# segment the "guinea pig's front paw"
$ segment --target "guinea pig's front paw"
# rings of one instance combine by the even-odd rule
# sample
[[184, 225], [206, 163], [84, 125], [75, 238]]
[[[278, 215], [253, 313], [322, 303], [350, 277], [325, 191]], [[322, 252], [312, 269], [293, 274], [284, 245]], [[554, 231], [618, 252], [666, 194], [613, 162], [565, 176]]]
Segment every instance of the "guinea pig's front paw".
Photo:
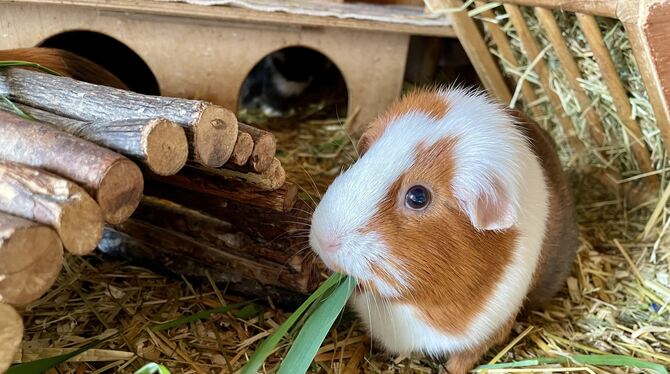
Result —
[[469, 370], [473, 368], [476, 363], [479, 359], [481, 355], [475, 352], [464, 351], [464, 352], [452, 353], [446, 363], [442, 364], [438, 372], [440, 374], [467, 374]]

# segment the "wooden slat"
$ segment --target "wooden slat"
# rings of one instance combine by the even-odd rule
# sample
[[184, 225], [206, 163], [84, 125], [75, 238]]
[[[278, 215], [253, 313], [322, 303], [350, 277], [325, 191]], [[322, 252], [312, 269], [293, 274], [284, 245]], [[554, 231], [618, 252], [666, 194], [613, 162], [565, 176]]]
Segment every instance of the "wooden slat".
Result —
[[643, 13], [629, 19], [622, 19], [641, 75], [646, 87], [647, 94], [656, 118], [656, 124], [660, 131], [666, 150], [670, 148], [670, 109], [668, 105], [670, 98], [670, 65], [667, 61], [670, 57], [670, 50], [667, 46], [667, 41], [670, 36], [670, 24], [667, 19], [670, 11], [670, 4], [666, 2], [654, 4], [648, 8], [638, 9]]
[[[516, 5], [520, 6], [539, 7], [564, 11], [581, 12], [598, 16], [617, 18], [618, 11], [622, 4], [631, 3], [636, 3], [640, 0], [503, 0], [504, 3]], [[499, 0], [484, 0], [488, 2], [496, 2]]]
[[[484, 86], [500, 100], [506, 103], [511, 102], [511, 93], [500, 70], [473, 19], [464, 11], [456, 12], [450, 13], [450, 19], [455, 32]], [[458, 8], [463, 6], [463, 0], [441, 0], [443, 6], [451, 8]]]
[[[641, 172], [645, 173], [654, 170], [651, 163], [650, 154], [643, 140], [643, 136], [641, 128], [638, 122], [633, 119], [632, 108], [626, 91], [618, 75], [617, 70], [602, 36], [601, 31], [594, 16], [581, 13], [576, 14], [583, 32], [590, 47], [595, 59], [599, 66], [602, 78], [607, 86], [618, 114], [633, 141], [631, 146]], [[649, 182], [653, 182], [658, 183], [657, 178], [649, 178]]]
[[[550, 74], [548, 66], [545, 60], [541, 58], [534, 67], [538, 75], [541, 83], [557, 115], [557, 119], [567, 137], [570, 144], [574, 152], [580, 154], [584, 152], [584, 146], [576, 134], [574, 126], [565, 112], [560, 99], [556, 93], [551, 87], [550, 80]], [[518, 34], [529, 61], [533, 61], [537, 58], [541, 51], [536, 41], [531, 33], [519, 8], [515, 5], [509, 4], [504, 4], [505, 9]]]
[[591, 106], [591, 101], [579, 82], [581, 75], [579, 68], [564, 39], [552, 11], [545, 8], [535, 8], [535, 13], [544, 30], [545, 34], [551, 43], [560, 63], [564, 69], [571, 87], [583, 113], [591, 135], [598, 146], [603, 146], [605, 139], [605, 131], [600, 117]]
[[[490, 22], [484, 22], [485, 27], [487, 28], [501, 56], [510, 67], [514, 68], [518, 68], [519, 64], [517, 60], [507, 37], [505, 33], [498, 24]], [[521, 89], [522, 95], [527, 105], [538, 99], [530, 83], [526, 80], [519, 81], [517, 77], [513, 76], [512, 77], [516, 84], [521, 84]], [[537, 118], [543, 114], [539, 107], [537, 105], [531, 106], [529, 104], [529, 108], [533, 117]], [[489, 10], [482, 13], [483, 17], [492, 19], [496, 17], [493, 12]], [[482, 1], [476, 1], [477, 6], [483, 5]]]
[[[29, 4], [52, 4], [60, 6], [67, 6], [91, 8], [98, 10], [103, 14], [115, 12], [122, 13], [124, 17], [145, 15], [166, 16], [179, 16], [182, 21], [203, 20], [232, 22], [237, 23], [263, 23], [270, 24], [302, 26], [331, 27], [364, 30], [448, 37], [454, 37], [454, 32], [451, 27], [434, 25], [427, 26], [395, 22], [386, 22], [373, 20], [316, 16], [301, 14], [294, 14], [283, 12], [270, 12], [227, 6], [208, 6], [162, 1], [111, 0], [107, 1], [93, 0], [21, 0], [18, 2]], [[17, 2], [12, 0], [0, 0], [0, 4]]]

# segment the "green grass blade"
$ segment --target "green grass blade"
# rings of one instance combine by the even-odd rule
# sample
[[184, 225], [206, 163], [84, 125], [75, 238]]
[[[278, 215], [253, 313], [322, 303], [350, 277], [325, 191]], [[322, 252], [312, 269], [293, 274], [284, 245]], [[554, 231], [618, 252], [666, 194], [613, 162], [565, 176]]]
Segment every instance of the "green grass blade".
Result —
[[[8, 97], [4, 95], [0, 95], [0, 97], [7, 105], [12, 112], [26, 119], [30, 120], [34, 120], [34, 119], [14, 104]], [[1, 108], [0, 108], [1, 111], [3, 109]]]
[[320, 299], [324, 294], [339, 283], [345, 277], [337, 272], [330, 277], [313, 293], [307, 299], [286, 321], [275, 330], [275, 332], [263, 341], [252, 355], [249, 360], [241, 370], [241, 374], [256, 374], [259, 369], [287, 332], [300, 318], [305, 311], [316, 301]]
[[256, 300], [252, 300], [243, 303], [233, 304], [227, 305], [222, 307], [214, 308], [206, 310], [165, 323], [159, 324], [151, 328], [154, 331], [163, 331], [172, 328], [180, 326], [200, 320], [208, 318], [211, 314], [221, 314], [226, 313], [230, 311], [247, 306]]
[[0, 61], [0, 68], [17, 67], [17, 66], [24, 67], [32, 67], [49, 74], [61, 76], [61, 74], [55, 71], [44, 66], [39, 64], [26, 61]]
[[650, 369], [655, 371], [659, 374], [668, 374], [667, 369], [661, 365], [627, 356], [623, 355], [575, 355], [568, 357], [558, 357], [554, 358], [548, 357], [543, 357], [535, 359], [488, 365], [482, 365], [476, 368], [476, 371], [491, 369], [501, 369], [516, 368], [532, 366], [543, 364], [560, 364], [575, 363], [583, 365], [609, 366], [618, 367], [633, 367], [637, 368]]
[[316, 310], [309, 317], [300, 331], [279, 369], [278, 374], [293, 374], [306, 373], [323, 341], [346, 304], [355, 286], [355, 281], [351, 278], [347, 277], [325, 298], [321, 300]]
[[134, 373], [136, 374], [171, 374], [169, 370], [164, 366], [156, 363], [150, 363], [145, 365], [141, 368]]
[[47, 371], [56, 367], [74, 357], [96, 346], [105, 340], [98, 340], [87, 344], [76, 350], [69, 353], [53, 357], [41, 359], [25, 363], [18, 364], [11, 367], [7, 370], [5, 374], [39, 374], [47, 372]]

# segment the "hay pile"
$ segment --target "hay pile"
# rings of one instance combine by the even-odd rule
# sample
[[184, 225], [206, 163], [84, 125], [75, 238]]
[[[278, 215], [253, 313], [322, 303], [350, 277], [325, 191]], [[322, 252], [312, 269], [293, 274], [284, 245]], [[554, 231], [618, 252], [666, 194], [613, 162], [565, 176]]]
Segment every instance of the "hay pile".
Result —
[[[276, 300], [262, 300], [252, 306], [239, 307], [230, 312], [192, 321], [164, 330], [152, 328], [162, 322], [178, 319], [215, 307], [245, 301], [241, 297], [228, 294], [225, 288], [212, 283], [194, 284], [185, 279], [167, 278], [133, 266], [95, 256], [88, 258], [67, 257], [65, 268], [55, 288], [23, 313], [27, 328], [24, 361], [57, 354], [53, 347], [68, 349], [81, 346], [97, 338], [110, 338], [79, 359], [92, 361], [62, 364], [58, 373], [132, 372], [147, 362], [154, 361], [167, 365], [174, 373], [233, 373], [242, 366], [257, 344], [288, 316], [291, 308], [277, 309]], [[563, 150], [561, 156], [570, 172], [582, 230], [581, 245], [572, 275], [563, 291], [546, 310], [533, 313], [517, 323], [509, 346], [495, 348], [483, 362], [507, 362], [574, 354], [622, 354], [670, 366], [670, 239], [666, 233], [670, 224], [670, 212], [666, 206], [669, 193], [665, 193], [640, 205], [631, 206], [624, 196], [613, 196], [594, 179], [584, 174], [580, 166], [585, 163], [610, 168], [590, 153], [578, 159], [568, 152], [564, 135], [552, 119], [554, 115], [540, 86], [534, 85], [539, 98], [535, 103], [522, 103], [526, 108], [538, 104], [546, 115], [537, 119], [553, 133]], [[275, 129], [279, 142], [281, 159], [291, 178], [299, 183], [309, 195], [317, 195], [340, 170], [355, 159], [356, 153], [339, 120], [318, 120]], [[314, 368], [320, 373], [435, 373], [435, 364], [419, 358], [389, 358], [373, 349], [351, 314], [345, 314], [319, 351]], [[614, 159], [612, 166], [632, 180], [639, 172], [627, 145], [628, 141], [600, 79], [597, 67], [571, 14], [557, 14], [563, 28], [571, 38], [570, 46], [584, 71], [589, 73], [583, 83], [597, 108], [609, 114], [605, 122], [608, 138], [606, 149], [601, 150]], [[647, 143], [653, 151], [655, 168], [664, 173], [667, 162], [641, 80], [621, 25], [609, 20], [601, 20], [606, 39], [621, 70], [637, 116], [643, 123]], [[591, 148], [579, 107], [573, 99], [557, 60], [550, 49], [545, 50], [552, 68], [554, 89], [563, 97], [569, 114], [581, 124], [580, 134]], [[537, 368], [515, 369], [519, 372], [639, 373], [652, 371], [601, 366], [595, 367], [541, 365]], [[521, 67], [502, 64], [508, 74], [522, 76], [528, 62], [520, 52], [518, 40], [514, 44]], [[289, 346], [286, 341], [270, 360], [266, 368], [269, 373]], [[502, 16], [495, 19], [515, 41], [514, 31]], [[527, 14], [533, 30], [541, 36], [541, 31], [531, 14]], [[662, 179], [662, 191], [670, 190], [665, 173]], [[532, 72], [528, 81], [538, 82]], [[506, 369], [487, 372], [512, 372]]]

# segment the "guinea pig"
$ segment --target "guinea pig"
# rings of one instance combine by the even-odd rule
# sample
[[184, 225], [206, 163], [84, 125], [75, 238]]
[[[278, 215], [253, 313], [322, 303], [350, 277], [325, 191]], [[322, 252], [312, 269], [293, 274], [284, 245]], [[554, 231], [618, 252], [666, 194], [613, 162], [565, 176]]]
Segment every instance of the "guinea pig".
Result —
[[570, 271], [578, 245], [578, 229], [573, 204], [552, 138], [535, 123], [493, 101], [482, 92], [459, 87], [414, 91], [398, 101], [371, 123], [358, 142], [360, 158], [332, 182], [314, 211], [309, 237], [312, 248], [329, 268], [355, 278], [358, 286], [350, 301], [372, 338], [390, 353], [405, 355], [420, 353], [436, 358], [449, 357], [441, 369], [451, 374], [461, 374], [472, 368], [489, 348], [506, 340], [517, 316], [523, 308], [540, 306], [560, 289]]

